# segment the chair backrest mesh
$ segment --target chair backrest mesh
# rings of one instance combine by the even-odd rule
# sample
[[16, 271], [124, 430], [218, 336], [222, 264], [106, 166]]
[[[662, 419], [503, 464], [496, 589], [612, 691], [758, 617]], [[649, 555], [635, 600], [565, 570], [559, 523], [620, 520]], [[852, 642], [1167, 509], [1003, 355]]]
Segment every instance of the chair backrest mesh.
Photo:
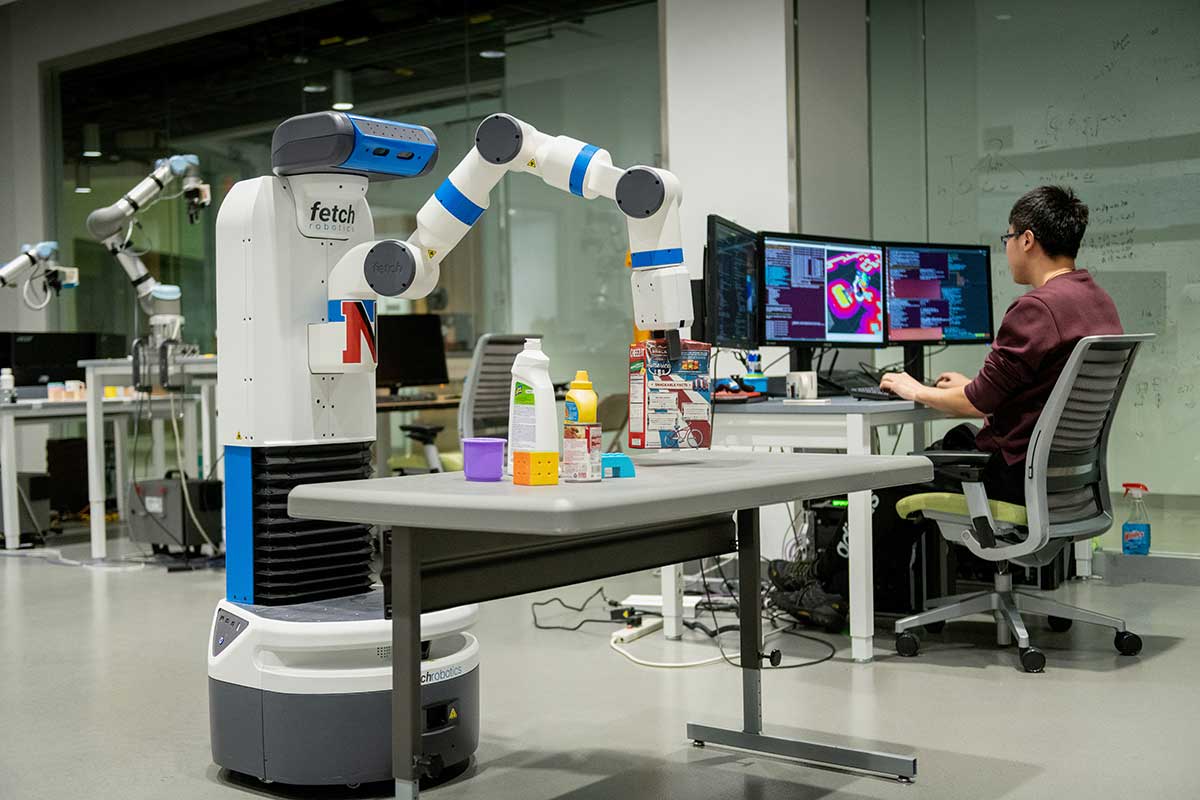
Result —
[[1124, 386], [1140, 345], [1153, 335], [1087, 336], [1077, 344], [1045, 407], [1032, 436], [1028, 457], [1026, 499], [1032, 525], [1036, 518], [1050, 525], [1052, 535], [1076, 536], [1097, 535], [1111, 526], [1111, 505], [1106, 472], [1106, 452], [1108, 436]]
[[463, 394], [459, 412], [460, 437], [488, 436], [506, 438], [507, 434], [511, 369], [517, 354], [522, 352], [526, 338], [541, 338], [540, 334], [501, 334], [489, 333], [481, 336], [477, 341], [470, 370], [464, 383]]

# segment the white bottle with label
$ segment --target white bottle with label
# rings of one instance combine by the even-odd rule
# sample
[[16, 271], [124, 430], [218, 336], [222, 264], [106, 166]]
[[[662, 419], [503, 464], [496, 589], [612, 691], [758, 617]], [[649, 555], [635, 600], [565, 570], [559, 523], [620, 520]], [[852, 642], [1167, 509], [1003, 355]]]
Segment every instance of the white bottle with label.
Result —
[[511, 370], [512, 378], [510, 393], [509, 428], [507, 470], [512, 475], [513, 453], [517, 451], [527, 452], [558, 453], [558, 428], [554, 389], [549, 373], [549, 359], [541, 349], [541, 339], [526, 339], [524, 350], [516, 356]]

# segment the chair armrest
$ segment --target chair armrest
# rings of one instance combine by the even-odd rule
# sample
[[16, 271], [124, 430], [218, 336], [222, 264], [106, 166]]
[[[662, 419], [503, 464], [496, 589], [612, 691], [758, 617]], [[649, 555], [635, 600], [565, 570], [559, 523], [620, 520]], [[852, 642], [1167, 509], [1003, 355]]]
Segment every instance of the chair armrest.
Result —
[[409, 424], [411, 425], [401, 425], [400, 429], [416, 442], [424, 444], [433, 444], [438, 434], [443, 430], [445, 426], [437, 425]]
[[929, 450], [910, 454], [928, 458], [933, 464], [936, 474], [964, 483], [981, 481], [986, 465], [993, 454], [976, 451], [955, 451]]

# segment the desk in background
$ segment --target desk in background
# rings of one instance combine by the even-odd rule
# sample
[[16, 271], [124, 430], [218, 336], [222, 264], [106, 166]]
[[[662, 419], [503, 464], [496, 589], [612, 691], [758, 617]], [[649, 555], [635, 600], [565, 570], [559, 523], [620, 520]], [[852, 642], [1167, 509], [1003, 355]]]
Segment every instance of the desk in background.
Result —
[[878, 488], [930, 480], [933, 472], [928, 459], [913, 457], [787, 455], [698, 451], [673, 462], [639, 465], [637, 478], [531, 488], [514, 486], [511, 482], [471, 483], [458, 472], [304, 485], [289, 495], [288, 514], [296, 518], [344, 521], [393, 527], [391, 558], [393, 641], [392, 753], [397, 798], [417, 798], [421, 768], [420, 613], [433, 611], [737, 551], [739, 555], [739, 616], [741, 620], [743, 727], [737, 731], [690, 722], [686, 736], [696, 741], [910, 778], [916, 775], [915, 755], [824, 744], [763, 734], [761, 710], [761, 612], [758, 515], [761, 506], [849, 491], [862, 495]]
[[[82, 419], [90, 421], [91, 409], [87, 401], [67, 401], [23, 400], [13, 404], [0, 405], [0, 500], [3, 506], [3, 527], [7, 549], [17, 549], [20, 541], [19, 502], [17, 486], [18, 459], [16, 425]], [[135, 414], [139, 403], [134, 397], [101, 400], [98, 417], [102, 422], [97, 424], [101, 499], [99, 515], [101, 536], [104, 531], [103, 438], [102, 420], [104, 416], [112, 417], [115, 460], [115, 491], [119, 515], [122, 520], [127, 518], [126, 464], [127, 420]], [[161, 428], [163, 417], [170, 413], [170, 402], [165, 398], [155, 398], [141, 402], [155, 418], [154, 422]], [[92, 525], [92, 553], [94, 558], [103, 558], [105, 550], [97, 547], [95, 536], [96, 526], [96, 504], [89, 502]], [[164, 443], [161, 436], [153, 443], [155, 463], [162, 463]], [[89, 466], [89, 489], [91, 484], [92, 425], [88, 425]], [[184, 407], [194, 409], [195, 401], [184, 398]], [[95, 499], [89, 491], [89, 500]]]
[[[106, 493], [104, 469], [104, 415], [108, 407], [107, 401], [102, 402], [105, 386], [132, 386], [132, 359], [127, 358], [82, 360], [77, 364], [85, 369], [86, 399], [88, 484], [92, 559], [106, 558], [106, 528], [104, 508]], [[216, 416], [215, 391], [217, 376], [217, 359], [214, 355], [177, 358], [175, 364], [186, 377], [199, 388], [200, 428], [200, 454], [199, 477], [207, 477], [217, 462], [216, 449]], [[197, 465], [196, 403], [183, 402], [183, 462], [188, 466]], [[164, 436], [164, 421], [156, 418], [152, 425], [152, 436], [156, 443], [156, 452], [161, 452], [157, 444]], [[155, 470], [160, 477], [165, 471], [165, 465], [156, 463]]]
[[[843, 450], [850, 455], [866, 456], [872, 453], [872, 428], [912, 423], [915, 451], [925, 448], [924, 423], [940, 419], [951, 419], [953, 415], [907, 401], [861, 401], [846, 397], [836, 397], [824, 404], [793, 404], [778, 400], [741, 404], [718, 404], [714, 407], [713, 446], [770, 447]], [[871, 491], [848, 492], [850, 612], [850, 630], [853, 660], [868, 663], [873, 658], [874, 604], [873, 547]], [[830, 494], [842, 494], [843, 489]]]

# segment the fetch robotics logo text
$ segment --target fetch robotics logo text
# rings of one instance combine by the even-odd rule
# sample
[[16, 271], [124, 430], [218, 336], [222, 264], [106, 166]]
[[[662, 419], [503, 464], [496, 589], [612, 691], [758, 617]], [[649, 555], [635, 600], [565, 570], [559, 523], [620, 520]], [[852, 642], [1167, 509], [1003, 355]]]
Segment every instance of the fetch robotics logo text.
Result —
[[464, 670], [461, 665], [455, 665], [441, 669], [425, 672], [421, 675], [421, 685], [436, 683], [458, 677], [463, 674]]
[[313, 203], [310, 209], [309, 229], [315, 231], [349, 233], [354, 231], [355, 209], [351, 206], [342, 207], [336, 204], [328, 206], [318, 200]]

